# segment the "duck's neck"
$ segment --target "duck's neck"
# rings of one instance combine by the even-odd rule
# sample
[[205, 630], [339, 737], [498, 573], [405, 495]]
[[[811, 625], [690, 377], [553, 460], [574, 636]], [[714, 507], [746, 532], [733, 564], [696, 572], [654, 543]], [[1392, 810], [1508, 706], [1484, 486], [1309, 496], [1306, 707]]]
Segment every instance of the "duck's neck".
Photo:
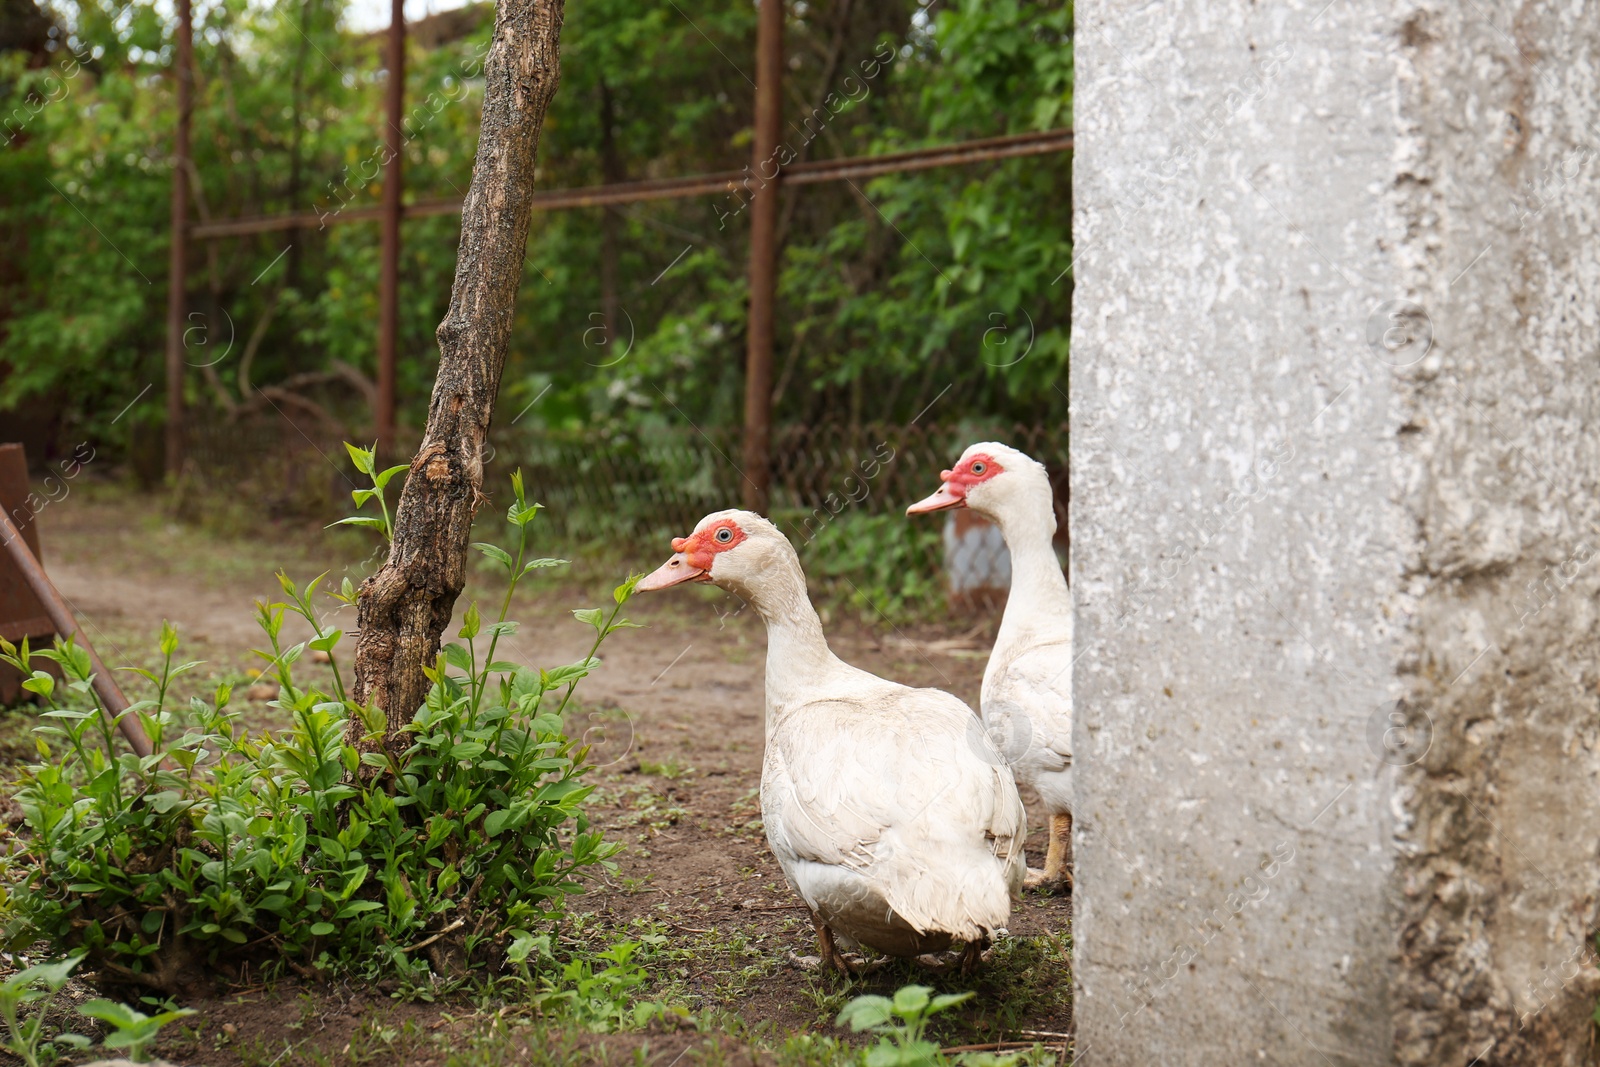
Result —
[[1056, 522], [1048, 495], [1042, 498], [1009, 501], [1009, 506], [993, 515], [1007, 545], [1011, 562], [1011, 585], [997, 643], [1005, 642], [1026, 632], [1063, 630], [1070, 635], [1071, 613], [1070, 591], [1052, 543]]
[[803, 574], [775, 568], [764, 575], [760, 590], [751, 590], [749, 599], [765, 622], [768, 634], [766, 669], [767, 703], [770, 710], [805, 701], [808, 693], [842, 669], [848, 669], [832, 652], [825, 639], [820, 621], [806, 590]]

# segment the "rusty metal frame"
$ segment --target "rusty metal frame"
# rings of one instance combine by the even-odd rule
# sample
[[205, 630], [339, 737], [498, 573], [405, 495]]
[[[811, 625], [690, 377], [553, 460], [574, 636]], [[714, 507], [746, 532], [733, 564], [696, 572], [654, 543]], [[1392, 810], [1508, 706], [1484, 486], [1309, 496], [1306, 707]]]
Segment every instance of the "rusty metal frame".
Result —
[[[749, 506], [765, 511], [770, 483], [771, 349], [774, 280], [776, 272], [775, 206], [781, 186], [864, 179], [882, 175], [1073, 150], [1073, 130], [1061, 129], [989, 138], [883, 154], [776, 166], [781, 105], [783, 0], [762, 0], [758, 19], [756, 109], [752, 164], [744, 170], [535, 192], [534, 210], [560, 210], [718, 194], [753, 198], [744, 455]], [[183, 209], [187, 188], [182, 157], [187, 155], [189, 131], [188, 72], [191, 68], [190, 0], [177, 0], [180, 19], [178, 165], [174, 175], [173, 235], [167, 342], [169, 474], [181, 463], [182, 315], [187, 266], [182, 247], [186, 239], [208, 240], [370, 221], [383, 222], [377, 391], [375, 419], [381, 450], [394, 434], [400, 220], [460, 213], [461, 199], [439, 199], [403, 204], [398, 140], [403, 109], [404, 23], [402, 0], [394, 0], [388, 41], [390, 76], [386, 96], [388, 158], [382, 204], [330, 213], [298, 213], [217, 220], [189, 226]], [[771, 177], [757, 178], [769, 164], [775, 172]]]
[[[1071, 129], [1003, 136], [891, 153], [801, 163], [781, 168], [777, 180], [786, 185], [801, 185], [869, 178], [889, 174], [1069, 151], [1074, 147]], [[746, 169], [666, 179], [642, 180], [533, 193], [534, 209], [549, 211], [721, 194], [748, 195], [755, 181]], [[218, 220], [188, 228], [191, 237], [206, 240], [299, 229], [319, 229], [330, 225], [381, 220], [385, 209], [381, 205], [343, 210], [336, 214], [300, 213]], [[462, 201], [458, 197], [417, 201], [402, 206], [401, 216], [408, 219], [460, 213]]]

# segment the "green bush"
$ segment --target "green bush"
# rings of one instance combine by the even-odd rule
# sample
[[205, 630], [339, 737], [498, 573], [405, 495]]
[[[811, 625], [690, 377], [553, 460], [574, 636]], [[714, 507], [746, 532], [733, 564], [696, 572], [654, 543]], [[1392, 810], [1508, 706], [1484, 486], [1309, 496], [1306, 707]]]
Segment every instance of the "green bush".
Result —
[[[24, 683], [50, 703], [37, 743], [40, 761], [25, 771], [16, 794], [26, 819], [6, 865], [5, 938], [13, 947], [48, 941], [53, 952], [82, 954], [103, 980], [172, 992], [194, 979], [197, 966], [240, 977], [245, 969], [286, 966], [304, 975], [344, 969], [420, 978], [429, 971], [458, 974], [470, 963], [500, 967], [511, 943], [560, 916], [583, 868], [604, 865], [619, 848], [590, 829], [583, 813], [586, 749], [564, 734], [562, 715], [578, 681], [596, 668], [599, 643], [627, 622], [618, 617], [637, 579], [616, 587], [611, 608], [575, 612], [596, 634], [585, 660], [547, 671], [498, 660], [497, 643], [517, 626], [505, 618], [513, 588], [533, 571], [562, 561], [528, 559], [528, 525], [537, 512], [514, 477], [516, 552], [477, 546], [506, 569], [510, 584], [497, 621], [485, 626], [474, 603], [466, 613], [459, 644], [446, 644], [429, 676], [434, 687], [408, 727], [411, 743], [399, 757], [360, 750], [345, 738], [353, 716], [369, 731], [382, 730], [384, 715], [347, 697], [334, 651], [343, 634], [324, 629], [312, 602], [321, 578], [301, 588], [279, 574], [288, 602], [257, 605], [283, 707], [293, 718], [286, 732], [250, 737], [240, 728], [227, 685], [181, 710], [168, 698], [171, 682], [197, 664], [175, 662], [178, 640], [170, 625], [161, 630], [161, 671], [144, 673], [154, 693], [130, 708], [153, 741], [154, 754], [140, 759], [121, 742], [92, 687], [88, 655], [69, 641], [41, 653], [4, 644], [0, 658], [28, 674], [30, 653], [59, 663], [66, 685], [38, 670]], [[308, 649], [326, 651], [333, 662], [333, 693], [297, 686], [292, 668]], [[316, 637], [285, 648], [281, 634], [286, 609], [309, 620]], [[335, 598], [353, 600], [349, 584]]]
[[942, 556], [942, 537], [939, 524], [910, 522], [903, 516], [848, 513], [828, 523], [800, 549], [805, 564], [816, 585], [844, 591], [844, 598], [862, 617], [873, 620], [882, 618], [894, 623], [924, 619], [943, 613], [946, 606]]

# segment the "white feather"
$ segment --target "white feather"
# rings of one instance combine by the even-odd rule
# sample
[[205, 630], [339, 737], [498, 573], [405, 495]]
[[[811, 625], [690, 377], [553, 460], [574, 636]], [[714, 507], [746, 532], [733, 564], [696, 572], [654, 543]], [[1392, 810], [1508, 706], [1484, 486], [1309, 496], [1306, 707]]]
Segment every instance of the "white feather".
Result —
[[729, 516], [739, 523], [749, 540], [715, 557], [711, 579], [751, 601], [768, 625], [766, 746], [760, 800], [769, 844], [796, 893], [842, 938], [902, 957], [943, 949], [954, 939], [976, 941], [1004, 927], [1025, 875], [1025, 816], [1011, 772], [972, 710], [947, 692], [898, 685], [841, 662], [829, 649], [805, 590], [804, 577], [792, 546], [770, 523], [751, 513], [737, 511], [708, 516], [701, 525]]

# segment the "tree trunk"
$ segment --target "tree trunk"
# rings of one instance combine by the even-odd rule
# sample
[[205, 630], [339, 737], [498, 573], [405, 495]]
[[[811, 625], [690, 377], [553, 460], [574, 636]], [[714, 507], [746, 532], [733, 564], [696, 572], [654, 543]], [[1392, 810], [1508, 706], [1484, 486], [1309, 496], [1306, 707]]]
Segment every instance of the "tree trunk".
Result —
[[[423, 441], [411, 465], [395, 516], [393, 541], [385, 567], [363, 584], [358, 611], [355, 698], [381, 707], [387, 719], [384, 747], [397, 756], [408, 744], [402, 730], [426, 698], [429, 685], [422, 668], [432, 666], [465, 579], [470, 529], [482, 492], [484, 450], [508, 346], [528, 235], [537, 150], [543, 118], [558, 85], [562, 0], [499, 0], [493, 38], [485, 64], [485, 90], [478, 148], [471, 184], [462, 209], [461, 238], [450, 307], [437, 332], [441, 355]], [[356, 720], [349, 734], [358, 743], [363, 727]]]

